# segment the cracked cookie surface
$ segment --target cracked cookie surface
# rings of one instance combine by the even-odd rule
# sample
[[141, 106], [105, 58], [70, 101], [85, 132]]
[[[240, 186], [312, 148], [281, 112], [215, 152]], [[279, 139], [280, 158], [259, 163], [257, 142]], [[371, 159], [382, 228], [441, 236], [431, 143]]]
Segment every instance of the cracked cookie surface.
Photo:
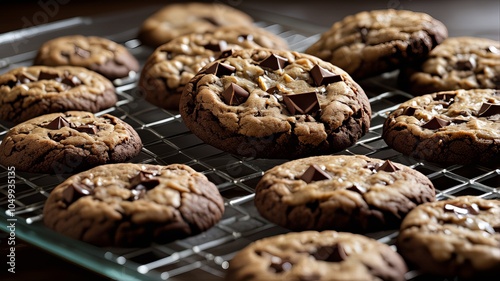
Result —
[[407, 213], [418, 205], [427, 202], [435, 201], [435, 191], [433, 185], [429, 179], [419, 172], [401, 164], [391, 162], [359, 155], [353, 156], [338, 156], [317, 156], [290, 161], [266, 171], [256, 187], [255, 194], [255, 204], [259, 212], [263, 217], [276, 224], [295, 231], [310, 230], [331, 230], [355, 232], [361, 233], [398, 228], [401, 221]]
[[34, 64], [49, 66], [60, 66], [67, 65], [84, 67], [94, 71], [112, 80], [118, 78], [127, 77], [131, 71], [137, 72], [139, 69], [139, 64], [136, 58], [123, 46], [111, 40], [102, 37], [92, 36], [73, 35], [69, 36], [59, 37], [46, 42], [39, 49], [37, 55], [34, 60]]
[[193, 33], [203, 33], [214, 29], [218, 27], [232, 25], [253, 25], [253, 19], [245, 13], [221, 2], [214, 2], [212, 3], [180, 3], [170, 4], [162, 8], [148, 18], [143, 22], [138, 35], [139, 40], [144, 44], [155, 48], [172, 40], [177, 37]]
[[427, 94], [439, 91], [466, 89], [500, 89], [500, 42], [486, 38], [466, 37], [453, 37], [447, 39], [434, 49], [430, 53], [428, 57], [422, 64], [417, 67], [406, 67], [401, 70], [399, 77], [399, 83], [402, 88], [415, 95]]
[[94, 113], [113, 106], [117, 99], [114, 86], [108, 79], [97, 73], [82, 67], [66, 66], [51, 67], [43, 66], [31, 66], [17, 68], [0, 75], [0, 119], [15, 123], [19, 123], [44, 114], [74, 110], [90, 111]]
[[9, 130], [0, 145], [0, 164], [7, 166], [14, 166], [16, 170], [29, 172], [40, 173], [64, 174], [84, 170], [102, 164], [124, 162], [129, 160], [139, 154], [142, 144], [140, 137], [132, 127], [120, 119], [111, 115], [94, 116], [92, 113], [79, 111], [70, 111], [62, 113], [53, 113], [34, 118], [15, 126]]
[[143, 91], [145, 99], [155, 105], [168, 109], [178, 110], [180, 96], [185, 86], [197, 73], [202, 67], [218, 58], [222, 52], [233, 49], [253, 48], [264, 47], [274, 49], [287, 49], [287, 42], [278, 36], [258, 27], [242, 26], [226, 26], [202, 33], [194, 33], [176, 38], [169, 42], [158, 47], [148, 59], [144, 66], [137, 86]]
[[457, 276], [469, 280], [496, 280], [500, 273], [500, 199], [484, 199], [472, 196], [460, 196], [454, 198], [421, 205], [410, 212], [402, 223], [397, 240], [398, 251], [410, 262], [416, 265], [421, 271], [440, 276], [453, 277]]
[[352, 145], [367, 132], [370, 124], [371, 110], [367, 97], [362, 88], [345, 72], [339, 68], [312, 56], [291, 51], [281, 51], [262, 48], [238, 50], [205, 66], [186, 86], [180, 100], [180, 113], [188, 128], [205, 142], [222, 150], [248, 157], [275, 158], [297, 158], [310, 155], [326, 154], [341, 150]]
[[245, 280], [249, 281], [266, 280], [272, 281], [277, 280], [313, 280], [317, 281], [363, 280], [403, 281], [407, 268], [401, 256], [387, 245], [370, 238], [360, 235], [342, 232], [328, 231], [319, 232], [313, 231], [295, 232], [264, 238], [253, 243], [238, 252], [230, 262], [228, 272], [225, 280]]
[[102, 165], [70, 177], [52, 191], [44, 206], [44, 222], [46, 226], [67, 236], [100, 246], [114, 246], [127, 247], [148, 245], [152, 243], [164, 243], [199, 233], [211, 227], [220, 220], [224, 211], [223, 200], [214, 184], [201, 174], [186, 165], [174, 164], [165, 166], [145, 164], [122, 163]]
[[410, 11], [389, 9], [385, 10], [364, 11], [347, 17], [338, 22], [334, 23], [330, 29], [322, 34], [320, 39], [304, 51], [340, 67], [346, 71], [355, 79], [361, 79], [397, 69], [405, 64], [417, 63], [426, 58], [428, 54], [433, 48], [444, 40], [448, 35], [447, 29], [444, 24], [427, 14]]
[[461, 164], [478, 163], [488, 164], [498, 160], [500, 156], [500, 91], [491, 89], [479, 89], [475, 90], [467, 90], [445, 91], [416, 97], [401, 104], [398, 109], [390, 113], [384, 124], [382, 137], [389, 146], [402, 153], [416, 158], [434, 162]]

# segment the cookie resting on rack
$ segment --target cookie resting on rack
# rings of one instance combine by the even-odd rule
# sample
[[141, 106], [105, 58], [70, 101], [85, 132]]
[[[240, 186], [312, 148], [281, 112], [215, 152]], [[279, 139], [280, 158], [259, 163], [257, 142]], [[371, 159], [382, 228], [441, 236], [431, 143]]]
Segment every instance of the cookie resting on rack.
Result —
[[208, 229], [220, 220], [224, 211], [223, 200], [216, 186], [200, 173], [185, 165], [173, 164], [166, 166], [143, 164], [122, 163], [102, 165], [70, 177], [52, 191], [44, 206], [43, 219], [46, 226], [69, 237], [99, 246], [113, 246], [128, 247], [149, 245], [153, 243], [164, 243], [196, 234]]
[[246, 157], [275, 158], [296, 158], [313, 155], [327, 154], [344, 149], [352, 145], [368, 131], [370, 125], [371, 109], [368, 99], [362, 88], [342, 69], [309, 55], [291, 51], [274, 50], [261, 48], [238, 50], [224, 55], [217, 60], [205, 66], [185, 87], [180, 100], [180, 113], [187, 127], [202, 140], [215, 147], [228, 152]]
[[319, 40], [307, 48], [305, 52], [316, 56], [324, 60], [332, 63], [344, 69], [355, 79], [362, 79], [394, 70], [409, 64], [417, 64], [426, 58], [430, 51], [448, 37], [446, 25], [427, 14], [404, 10], [383, 10], [365, 11], [349, 16], [333, 24], [331, 28], [322, 34]]
[[249, 26], [225, 26], [202, 33], [193, 33], [176, 38], [169, 42], [160, 46], [149, 57], [142, 70], [138, 84], [138, 88], [143, 92], [145, 99], [153, 104], [163, 108], [177, 111], [179, 107], [179, 99], [185, 86], [197, 73], [202, 67], [216, 59], [225, 52], [236, 49], [264, 47], [275, 49], [287, 49], [287, 42], [278, 36], [261, 28]]
[[404, 281], [407, 268], [402, 257], [387, 245], [370, 238], [360, 235], [342, 232], [328, 231], [319, 232], [313, 231], [303, 231], [305, 232], [290, 233], [264, 238], [253, 243], [238, 252], [235, 257], [231, 260], [225, 280], [230, 281], [236, 280], [257, 281], [310, 280], [323, 281], [368, 280], [391, 281]]
[[40, 47], [34, 60], [34, 64], [49, 66], [56, 66], [67, 65], [84, 67], [99, 73], [107, 78], [111, 80], [128, 77], [130, 72], [138, 72], [139, 68], [139, 64], [136, 58], [123, 46], [113, 41], [106, 38], [94, 36], [72, 35], [55, 38], [46, 42]]
[[497, 163], [500, 158], [500, 91], [491, 89], [477, 89], [475, 90], [465, 90], [445, 91], [416, 97], [401, 104], [396, 110], [389, 114], [384, 124], [382, 136], [386, 143], [395, 150], [412, 157], [429, 161], [452, 164], [468, 164], [475, 163], [490, 164]]
[[96, 116], [89, 112], [75, 111], [69, 111], [62, 113], [53, 113], [34, 118], [17, 125], [9, 130], [0, 144], [0, 164], [7, 166], [13, 166], [19, 171], [38, 173], [69, 174], [87, 169], [101, 164], [126, 162], [139, 154], [142, 147], [142, 142], [138, 134], [131, 126], [115, 116], [107, 114]]
[[397, 229], [407, 213], [420, 204], [435, 201], [435, 192], [433, 184], [425, 175], [404, 165], [387, 160], [376, 159], [360, 155], [332, 155], [328, 156], [317, 156], [299, 159], [284, 163], [266, 171], [256, 186], [255, 195], [255, 206], [263, 217], [276, 224], [295, 231], [312, 230], [332, 230], [362, 233], [393, 229]]
[[117, 98], [113, 84], [106, 78], [95, 72], [82, 67], [68, 66], [49, 67], [45, 66], [30, 66], [17, 68], [0, 75], [0, 119], [15, 123], [19, 123], [44, 114], [74, 110], [90, 111], [94, 113], [108, 108], [115, 105]]
[[458, 277], [462, 280], [497, 280], [500, 275], [500, 199], [484, 199], [472, 196], [460, 196], [453, 198], [421, 205], [411, 211], [403, 221], [397, 239], [398, 250], [405, 259], [424, 273], [429, 273], [434, 275], [453, 278]]

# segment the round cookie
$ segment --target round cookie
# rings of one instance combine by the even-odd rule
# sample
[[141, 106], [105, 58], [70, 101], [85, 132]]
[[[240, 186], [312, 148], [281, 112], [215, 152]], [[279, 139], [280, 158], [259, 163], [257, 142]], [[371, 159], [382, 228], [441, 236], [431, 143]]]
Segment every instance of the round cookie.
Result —
[[305, 52], [316, 56], [345, 70], [355, 79], [361, 79], [397, 69], [404, 65], [420, 62], [427, 57], [428, 53], [448, 36], [447, 29], [444, 24], [427, 14], [412, 11], [387, 9], [381, 10], [366, 11], [348, 16], [338, 22], [334, 23], [330, 29], [322, 34], [319, 40], [307, 48]]
[[500, 154], [500, 91], [491, 89], [479, 89], [475, 90], [467, 90], [445, 91], [416, 97], [401, 104], [398, 109], [389, 114], [383, 126], [382, 137], [389, 146], [395, 150], [418, 159], [423, 159], [429, 161], [453, 164], [488, 163], [498, 161]]
[[185, 86], [203, 66], [218, 58], [223, 51], [228, 51], [232, 49], [254, 48], [263, 47], [274, 49], [287, 49], [287, 44], [285, 40], [276, 35], [258, 27], [242, 26], [226, 26], [202, 33], [197, 33], [181, 36], [157, 48], [153, 54], [149, 57], [142, 70], [138, 85], [146, 100], [162, 108], [178, 110], [180, 96]]
[[199, 233], [211, 227], [220, 220], [224, 211], [223, 200], [215, 185], [204, 176], [186, 165], [176, 164], [165, 166], [125, 163], [102, 165], [72, 176], [56, 187], [51, 193], [45, 204], [43, 212], [43, 220], [46, 226], [67, 236], [100, 246], [114, 246], [127, 247], [148, 245], [154, 242], [164, 243]]
[[427, 94], [439, 91], [465, 89], [474, 89], [483, 88], [500, 89], [500, 42], [484, 38], [466, 37], [456, 37], [447, 39], [434, 49], [430, 53], [427, 59], [421, 64], [403, 68], [400, 73], [398, 80], [399, 85], [405, 90], [415, 95]]
[[421, 205], [410, 212], [402, 223], [397, 240], [398, 250], [404, 258], [423, 272], [440, 276], [453, 277], [475, 280], [497, 280], [500, 273], [500, 200], [489, 200], [471, 196], [463, 196]]
[[0, 119], [17, 123], [45, 114], [70, 110], [79, 110], [93, 112], [97, 112], [115, 105], [117, 99], [114, 86], [108, 79], [97, 73], [82, 67], [66, 66], [53, 67], [41, 66], [30, 66], [17, 68], [0, 75]]
[[318, 281], [363, 280], [404, 281], [407, 268], [401, 256], [385, 244], [364, 236], [355, 234], [331, 231], [318, 232], [314, 231], [294, 232], [265, 238], [254, 242], [237, 253], [235, 257], [231, 260], [225, 280], [267, 281], [290, 280], [313, 280]]
[[140, 29], [138, 36], [139, 40], [144, 44], [155, 48], [177, 37], [193, 33], [203, 33], [214, 29], [221, 26], [236, 25], [253, 25], [253, 19], [247, 14], [232, 7], [219, 2], [209, 3], [200, 3], [194, 2], [192, 3], [182, 3], [170, 4], [159, 10], [144, 21]]
[[274, 158], [297, 158], [312, 155], [325, 154], [341, 150], [352, 145], [367, 132], [370, 124], [371, 110], [367, 96], [359, 85], [345, 72], [339, 68], [312, 56], [292, 51], [273, 50], [261, 48], [238, 50], [207, 65], [186, 85], [180, 101], [180, 113], [187, 127], [203, 141], [225, 151], [247, 157]]
[[254, 203], [260, 214], [268, 220], [281, 226], [295, 231], [310, 230], [332, 230], [362, 233], [398, 228], [401, 221], [407, 213], [419, 204], [435, 201], [435, 192], [432, 182], [422, 174], [404, 165], [360, 155], [350, 156], [345, 155], [313, 156], [312, 157], [295, 160], [277, 166], [265, 172], [256, 187]]
[[132, 127], [117, 117], [107, 114], [96, 116], [89, 112], [75, 111], [69, 111], [62, 113], [54, 113], [40, 116], [17, 125], [9, 130], [0, 144], [0, 164], [7, 166], [13, 166], [19, 171], [59, 174], [72, 173], [90, 168], [102, 164], [124, 162], [129, 160], [139, 154], [142, 144], [140, 137]]
[[43, 44], [39, 49], [37, 55], [34, 60], [34, 64], [49, 66], [58, 66], [67, 65], [84, 67], [99, 73], [111, 80], [128, 76], [130, 72], [138, 72], [139, 68], [139, 64], [136, 58], [123, 46], [115, 42], [105, 38], [94, 36], [71, 35], [53, 39]]

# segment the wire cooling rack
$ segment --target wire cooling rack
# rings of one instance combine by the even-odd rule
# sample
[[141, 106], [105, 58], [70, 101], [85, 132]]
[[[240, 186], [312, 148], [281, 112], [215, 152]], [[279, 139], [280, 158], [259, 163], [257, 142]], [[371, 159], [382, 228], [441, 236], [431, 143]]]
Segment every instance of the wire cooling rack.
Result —
[[[6, 220], [15, 220], [19, 238], [101, 274], [117, 280], [223, 280], [229, 262], [236, 252], [256, 240], [289, 231], [267, 221], [260, 216], [253, 204], [254, 188], [266, 170], [286, 161], [279, 160], [244, 158], [229, 154], [204, 143], [187, 129], [178, 112], [164, 110], [150, 104], [142, 98], [136, 87], [137, 76], [114, 81], [119, 99], [116, 106], [100, 113], [108, 113], [119, 117], [134, 127], [141, 137], [144, 145], [140, 155], [130, 161], [136, 163], [161, 164], [184, 163], [205, 175], [216, 185], [225, 201], [225, 214], [218, 224], [201, 234], [166, 244], [154, 244], [144, 248], [100, 248], [62, 236], [44, 227], [42, 221], [42, 209], [45, 201], [52, 189], [69, 175], [51, 175], [16, 172], [15, 203], [15, 216], [11, 218], [8, 209], [8, 167], [0, 167], [0, 213], [2, 230], [9, 231], [3, 226]], [[373, 113], [371, 127], [368, 133], [354, 145], [338, 154], [360, 154], [401, 163], [411, 167], [427, 176], [435, 185], [438, 200], [463, 195], [473, 195], [485, 198], [500, 198], [500, 167], [487, 167], [479, 164], [466, 166], [457, 165], [447, 166], [417, 160], [403, 155], [389, 148], [381, 137], [382, 125], [388, 113], [413, 96], [398, 89], [396, 85], [397, 71], [359, 82], [369, 97]], [[308, 25], [291, 18], [273, 16], [279, 22], [257, 21], [257, 25], [283, 37], [292, 50], [302, 51], [318, 39], [319, 35], [326, 28]], [[29, 51], [2, 59], [0, 66], [4, 68], [19, 65], [30, 65], [35, 52]], [[142, 46], [135, 38], [121, 41], [143, 64], [152, 50]], [[366, 235], [393, 246], [397, 231], [385, 231]], [[444, 280], [437, 277], [423, 275], [413, 269], [406, 274], [407, 280]], [[0, 140], [10, 128], [8, 124], [0, 123]], [[68, 20], [76, 25], [85, 23], [86, 19], [77, 18]], [[137, 30], [128, 30], [119, 35], [135, 35]], [[62, 26], [71, 28], [71, 24], [57, 23]], [[114, 39], [116, 34], [110, 34], [107, 38]]]

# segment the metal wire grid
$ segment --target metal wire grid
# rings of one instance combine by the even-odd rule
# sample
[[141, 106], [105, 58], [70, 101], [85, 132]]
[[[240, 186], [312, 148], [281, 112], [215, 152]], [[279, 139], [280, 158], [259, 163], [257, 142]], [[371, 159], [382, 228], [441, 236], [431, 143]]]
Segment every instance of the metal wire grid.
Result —
[[[216, 184], [225, 201], [225, 212], [221, 221], [214, 227], [199, 235], [162, 245], [154, 244], [145, 248], [96, 248], [101, 255], [95, 259], [104, 259], [140, 273], [152, 279], [192, 280], [194, 276], [207, 280], [222, 280], [231, 259], [235, 253], [253, 241], [266, 237], [289, 232], [261, 218], [253, 204], [254, 188], [265, 171], [286, 161], [279, 160], [243, 158], [226, 153], [204, 143], [187, 129], [178, 113], [164, 110], [145, 102], [135, 87], [135, 79], [122, 81], [116, 81], [119, 100], [116, 106], [100, 113], [109, 113], [119, 117], [134, 127], [143, 140], [144, 147], [139, 155], [130, 162], [137, 163], [162, 164], [180, 163], [187, 164], [205, 175]], [[479, 164], [466, 166], [457, 165], [447, 166], [417, 160], [399, 153], [389, 148], [381, 137], [382, 125], [388, 113], [393, 110], [402, 102], [412, 97], [408, 94], [397, 89], [394, 72], [360, 82], [370, 99], [373, 114], [371, 127], [368, 133], [354, 145], [338, 154], [360, 154], [382, 159], [387, 159], [407, 165], [426, 175], [436, 187], [438, 200], [463, 195], [473, 195], [485, 198], [500, 198], [500, 167], [487, 167]], [[32, 174], [16, 172], [16, 216], [28, 224], [42, 226], [42, 207], [51, 190], [67, 176], [61, 175]], [[318, 35], [304, 35], [279, 25], [259, 21], [258, 25], [285, 38], [293, 50], [301, 51], [318, 39]], [[7, 213], [7, 167], [0, 167], [0, 210]], [[386, 231], [367, 235], [392, 246], [397, 231]], [[416, 270], [407, 273], [407, 280], [440, 280], [444, 279], [421, 275]], [[133, 39], [125, 43], [135, 55], [141, 55], [142, 50]], [[0, 123], [0, 139], [6, 134], [8, 127]]]

